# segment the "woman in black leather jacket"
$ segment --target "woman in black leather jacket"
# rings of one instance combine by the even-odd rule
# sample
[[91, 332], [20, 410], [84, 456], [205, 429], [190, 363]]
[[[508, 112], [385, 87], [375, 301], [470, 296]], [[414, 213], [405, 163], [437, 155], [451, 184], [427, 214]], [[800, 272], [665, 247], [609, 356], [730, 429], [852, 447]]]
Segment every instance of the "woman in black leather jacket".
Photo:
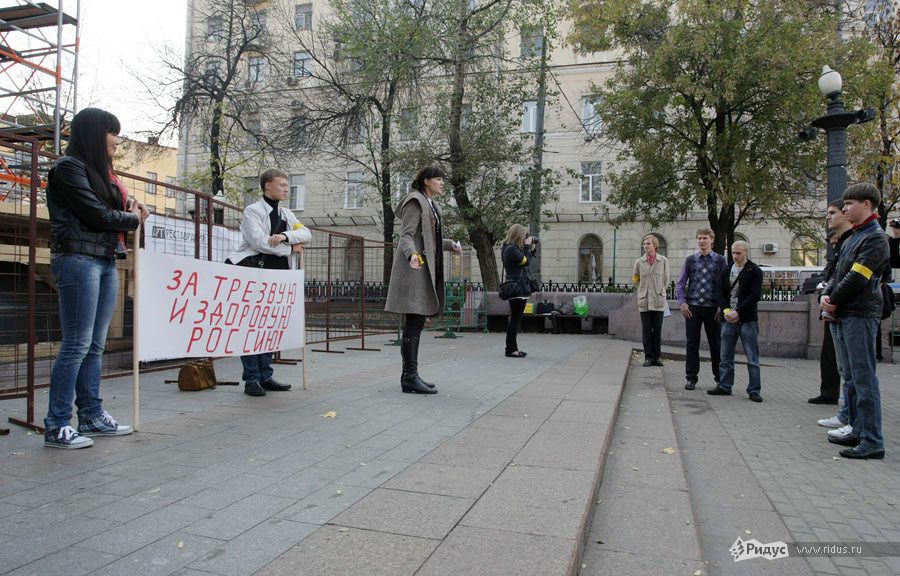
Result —
[[525, 357], [526, 353], [518, 349], [517, 336], [526, 303], [531, 293], [530, 284], [526, 281], [521, 281], [529, 264], [534, 249], [535, 237], [526, 238], [527, 232], [526, 228], [519, 224], [512, 224], [503, 242], [501, 253], [501, 260], [505, 271], [506, 279], [516, 281], [518, 290], [516, 294], [509, 299], [510, 313], [507, 330], [505, 353], [507, 357], [521, 358]]
[[[48, 412], [45, 422], [45, 446], [61, 448], [86, 448], [94, 443], [88, 436], [129, 434], [134, 430], [129, 426], [121, 426], [103, 409], [99, 391], [102, 358], [108, 328], [116, 305], [118, 281], [115, 259], [126, 257], [125, 232], [136, 229], [148, 215], [146, 208], [128, 196], [125, 188], [112, 172], [112, 161], [118, 145], [119, 120], [109, 112], [88, 107], [75, 115], [71, 125], [71, 135], [65, 156], [59, 159], [48, 175], [47, 199], [51, 222], [51, 268], [58, 290], [62, 336], [60, 349], [52, 368]], [[70, 425], [73, 399], [78, 409], [79, 424], [77, 433]]]

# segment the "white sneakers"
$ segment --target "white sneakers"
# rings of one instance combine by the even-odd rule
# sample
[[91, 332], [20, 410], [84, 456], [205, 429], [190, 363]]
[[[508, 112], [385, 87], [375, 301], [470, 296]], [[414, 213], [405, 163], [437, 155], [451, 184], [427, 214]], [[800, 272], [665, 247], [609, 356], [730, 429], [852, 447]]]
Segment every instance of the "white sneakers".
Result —
[[818, 420], [818, 425], [829, 428], [839, 428], [844, 426], [845, 424], [839, 420], [838, 416], [833, 416], [826, 419], [822, 419]]
[[848, 424], [849, 425], [844, 425], [839, 428], [833, 429], [828, 431], [828, 437], [835, 439], [844, 439], [849, 438], [852, 434], [852, 426]]

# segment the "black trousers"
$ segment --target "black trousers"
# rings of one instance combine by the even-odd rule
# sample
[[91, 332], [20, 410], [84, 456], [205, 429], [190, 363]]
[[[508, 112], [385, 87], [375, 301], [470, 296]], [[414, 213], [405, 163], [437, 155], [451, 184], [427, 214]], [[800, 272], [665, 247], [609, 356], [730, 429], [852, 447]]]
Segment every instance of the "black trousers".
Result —
[[419, 338], [424, 327], [426, 319], [426, 317], [422, 315], [412, 314], [405, 314], [405, 323], [403, 333], [403, 337], [408, 338]]
[[838, 369], [834, 343], [829, 323], [823, 322], [824, 326], [824, 335], [820, 359], [820, 395], [823, 399], [834, 400], [838, 400], [840, 396], [841, 384], [841, 378]]
[[645, 360], [659, 360], [661, 357], [661, 334], [664, 312], [662, 311], [649, 311], [640, 313], [642, 328], [642, 337]]
[[518, 350], [517, 337], [527, 300], [523, 298], [509, 298], [510, 313], [507, 330], [505, 353], [511, 353]]
[[701, 327], [705, 329], [710, 352], [713, 373], [715, 381], [719, 383], [720, 341], [720, 333], [721, 327], [715, 318], [717, 307], [702, 307], [690, 305], [692, 318], [685, 319], [686, 337], [686, 380], [694, 383], [698, 382], [699, 364], [699, 354]]

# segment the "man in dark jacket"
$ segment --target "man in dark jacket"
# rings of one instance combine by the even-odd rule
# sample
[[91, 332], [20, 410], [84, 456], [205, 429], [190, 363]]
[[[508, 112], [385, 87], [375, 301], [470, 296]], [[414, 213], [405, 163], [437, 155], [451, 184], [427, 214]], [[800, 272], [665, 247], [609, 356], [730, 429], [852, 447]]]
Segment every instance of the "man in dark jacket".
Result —
[[757, 306], [761, 295], [762, 283], [762, 273], [759, 267], [749, 259], [749, 245], [743, 241], [736, 241], [732, 246], [733, 265], [723, 270], [717, 284], [718, 306], [722, 310], [724, 322], [721, 328], [720, 382], [716, 388], [706, 391], [710, 395], [731, 395], [735, 377], [734, 362], [735, 348], [739, 336], [747, 359], [749, 378], [747, 390], [750, 399], [755, 402], [763, 402], [761, 397], [760, 358], [758, 340], [759, 332]]
[[888, 263], [888, 242], [877, 220], [876, 208], [882, 200], [879, 190], [873, 184], [862, 183], [849, 186], [843, 195], [844, 204], [843, 212], [853, 226], [851, 235], [844, 243], [836, 263], [834, 278], [824, 289], [820, 304], [823, 315], [832, 317], [837, 327], [835, 338], [840, 349], [843, 377], [847, 385], [846, 400], [849, 411], [850, 435], [842, 437], [829, 434], [829, 442], [852, 447], [840, 451], [841, 456], [855, 459], [884, 458], [884, 445], [879, 382], [876, 373], [875, 342], [882, 313], [881, 275]]

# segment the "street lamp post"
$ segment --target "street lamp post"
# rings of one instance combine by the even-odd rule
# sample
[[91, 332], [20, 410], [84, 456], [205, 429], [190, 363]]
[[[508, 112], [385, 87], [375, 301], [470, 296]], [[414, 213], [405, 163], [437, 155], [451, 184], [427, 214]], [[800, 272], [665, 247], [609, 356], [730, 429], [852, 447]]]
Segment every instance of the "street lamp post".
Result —
[[[799, 136], [801, 141], [815, 140], [817, 129], [825, 130], [827, 137], [827, 157], [826, 174], [828, 203], [839, 200], [847, 186], [847, 147], [846, 130], [848, 126], [873, 120], [877, 112], [873, 109], [847, 111], [841, 98], [842, 79], [840, 74], [826, 65], [818, 81], [819, 90], [828, 100], [827, 113], [811, 122], [812, 127], [801, 130]], [[829, 258], [831, 255], [831, 248], [829, 243]]]

